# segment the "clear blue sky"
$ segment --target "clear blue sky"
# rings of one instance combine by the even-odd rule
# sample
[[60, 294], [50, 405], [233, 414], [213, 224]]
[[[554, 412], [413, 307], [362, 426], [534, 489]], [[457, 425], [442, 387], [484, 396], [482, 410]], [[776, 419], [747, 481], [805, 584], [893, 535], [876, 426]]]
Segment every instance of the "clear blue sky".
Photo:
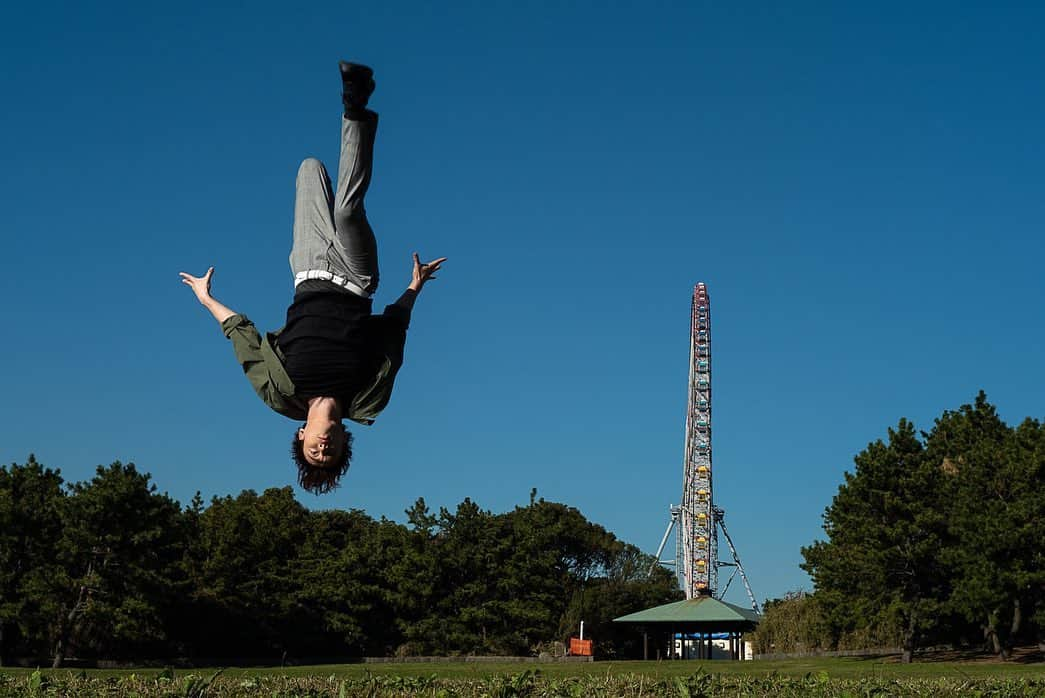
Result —
[[392, 301], [409, 280], [409, 252], [450, 257], [444, 272], [420, 298], [394, 400], [373, 428], [356, 428], [357, 456], [342, 489], [322, 499], [298, 493], [310, 507], [355, 507], [398, 520], [416, 497], [449, 507], [468, 497], [497, 512], [526, 502], [532, 486], [652, 553], [680, 496], [691, 288], [706, 281], [713, 303], [715, 489], [760, 601], [808, 585], [798, 549], [820, 535], [821, 516], [856, 453], [905, 416], [925, 430], [940, 412], [970, 401], [981, 387], [1010, 422], [1045, 413], [1045, 324], [1041, 320], [1045, 161], [1042, 6], [1031, 3], [401, 3], [192, 3], [21, 3], [7, 10], [0, 29], [4, 272], [0, 462], [23, 462], [30, 452], [74, 482], [113, 460], [133, 461], [178, 500], [287, 485], [294, 474], [287, 452], [293, 426], [258, 401], [234, 361], [230, 346], [176, 274], [215, 266], [214, 295], [268, 329], [279, 327], [292, 291], [288, 262], [295, 168], [310, 154], [336, 167], [339, 110], [338, 57], [373, 64], [379, 84], [371, 104], [383, 115], [368, 210], [379, 237], [383, 273], [378, 305]]

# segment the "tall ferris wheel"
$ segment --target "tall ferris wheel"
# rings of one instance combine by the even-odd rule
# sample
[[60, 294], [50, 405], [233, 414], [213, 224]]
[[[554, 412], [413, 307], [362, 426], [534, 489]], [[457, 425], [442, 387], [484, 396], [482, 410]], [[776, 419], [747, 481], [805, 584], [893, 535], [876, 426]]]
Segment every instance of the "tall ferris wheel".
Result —
[[[671, 518], [655, 558], [661, 563], [674, 566], [680, 585], [688, 599], [704, 596], [722, 597], [739, 572], [754, 611], [758, 612], [758, 606], [734, 545], [725, 527], [725, 510], [714, 505], [712, 455], [711, 332], [710, 300], [705, 283], [698, 283], [694, 288], [692, 300], [689, 379], [681, 504], [670, 507]], [[661, 560], [660, 556], [673, 529], [677, 535], [675, 560]], [[718, 531], [722, 531], [733, 560], [719, 560]], [[732, 567], [732, 573], [724, 586], [719, 591], [718, 579], [720, 567]]]

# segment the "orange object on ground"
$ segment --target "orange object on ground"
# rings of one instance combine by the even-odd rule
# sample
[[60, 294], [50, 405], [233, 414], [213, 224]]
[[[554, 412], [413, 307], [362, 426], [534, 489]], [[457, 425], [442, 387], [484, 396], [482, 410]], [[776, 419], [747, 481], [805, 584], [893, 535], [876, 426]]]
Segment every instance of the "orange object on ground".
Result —
[[582, 640], [578, 638], [572, 637], [570, 639], [570, 654], [576, 656], [592, 656], [592, 640]]

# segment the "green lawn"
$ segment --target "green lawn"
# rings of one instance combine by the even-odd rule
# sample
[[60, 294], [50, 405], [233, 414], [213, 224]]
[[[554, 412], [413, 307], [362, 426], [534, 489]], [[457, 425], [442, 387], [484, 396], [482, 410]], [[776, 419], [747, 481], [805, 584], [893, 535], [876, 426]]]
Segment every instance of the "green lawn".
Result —
[[[547, 677], [643, 675], [653, 678], [689, 676], [700, 670], [712, 674], [764, 677], [771, 674], [798, 677], [825, 672], [832, 678], [986, 678], [1045, 678], [1045, 663], [984, 662], [948, 662], [926, 661], [904, 665], [891, 658], [847, 658], [812, 658], [743, 662], [691, 660], [685, 661], [602, 661], [590, 663], [434, 662], [322, 665], [293, 667], [225, 668], [222, 675], [234, 678], [273, 676], [361, 678], [368, 675], [476, 679], [497, 675], [512, 675], [534, 670]], [[161, 669], [129, 669], [123, 670], [85, 669], [87, 676], [99, 678], [129, 676], [151, 677], [161, 674]], [[214, 673], [219, 667], [174, 670], [176, 675]], [[33, 669], [1, 668], [0, 672], [20, 676], [31, 673]], [[81, 669], [60, 669], [55, 673], [80, 675]]]
[[446, 663], [361, 664], [279, 668], [164, 670], [48, 670], [0, 669], [0, 695], [31, 698], [39, 696], [82, 696], [86, 698], [197, 698], [212, 696], [224, 698], [351, 698], [406, 698], [416, 696], [435, 698], [569, 698], [639, 696], [646, 698], [680, 698], [740, 696], [783, 698], [854, 698], [858, 696], [915, 696], [927, 698], [1003, 697], [1038, 698], [1045, 696], [1045, 663], [927, 662], [905, 665], [881, 659], [826, 658], [737, 663], [724, 661], [604, 662], [582, 664]]

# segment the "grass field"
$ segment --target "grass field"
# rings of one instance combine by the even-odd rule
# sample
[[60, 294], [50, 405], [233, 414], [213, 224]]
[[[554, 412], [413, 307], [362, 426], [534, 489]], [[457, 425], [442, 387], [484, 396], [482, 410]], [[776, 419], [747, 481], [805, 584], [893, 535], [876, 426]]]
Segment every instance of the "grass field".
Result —
[[557, 664], [479, 663], [461, 662], [333, 665], [294, 667], [169, 670], [67, 670], [0, 669], [0, 694], [18, 696], [179, 696], [190, 698], [205, 696], [433, 696], [477, 696], [826, 696], [1045, 696], [1045, 662], [1004, 663], [989, 661], [927, 661], [904, 665], [891, 658], [869, 658], [818, 658], [746, 662], [711, 661], [609, 662]]
[[[480, 679], [494, 675], [517, 675], [530, 670], [539, 672], [543, 677], [604, 677], [604, 676], [643, 675], [652, 678], [688, 676], [700, 671], [715, 675], [760, 677], [774, 674], [779, 676], [802, 677], [825, 672], [832, 678], [1045, 678], [1045, 662], [921, 661], [902, 665], [893, 657], [816, 658], [737, 662], [723, 660], [687, 660], [687, 661], [600, 661], [591, 663], [536, 663], [536, 664], [490, 662], [376, 663], [258, 668], [221, 668], [221, 667], [175, 670], [176, 675], [211, 674], [220, 668], [225, 676], [237, 678], [282, 676], [359, 678], [367, 676], [429, 677], [456, 679]], [[161, 669], [60, 669], [53, 672], [46, 668], [43, 674], [87, 676], [93, 678], [125, 677], [133, 674], [140, 677], [157, 677], [166, 670]], [[35, 669], [0, 668], [0, 673], [12, 676], [30, 675]]]

